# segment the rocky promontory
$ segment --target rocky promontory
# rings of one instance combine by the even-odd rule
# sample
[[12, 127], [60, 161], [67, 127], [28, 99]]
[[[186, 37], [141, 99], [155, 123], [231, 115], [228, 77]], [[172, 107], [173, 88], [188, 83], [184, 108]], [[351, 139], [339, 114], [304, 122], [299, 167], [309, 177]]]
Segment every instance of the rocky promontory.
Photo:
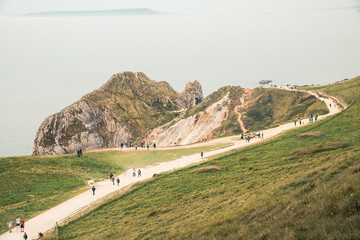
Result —
[[134, 142], [145, 138], [146, 133], [151, 129], [171, 121], [174, 117], [173, 111], [191, 107], [195, 104], [201, 102], [203, 95], [200, 83], [196, 81], [187, 84], [185, 89], [182, 93], [178, 93], [166, 82], [157, 82], [148, 78], [145, 74], [136, 72], [124, 72], [113, 75], [101, 88], [90, 93], [84, 96], [78, 101], [59, 112], [46, 118], [39, 128], [34, 141], [33, 151], [33, 155], [44, 155], [63, 154], [75, 152], [78, 149], [92, 149], [114, 147], [119, 147], [121, 142]]

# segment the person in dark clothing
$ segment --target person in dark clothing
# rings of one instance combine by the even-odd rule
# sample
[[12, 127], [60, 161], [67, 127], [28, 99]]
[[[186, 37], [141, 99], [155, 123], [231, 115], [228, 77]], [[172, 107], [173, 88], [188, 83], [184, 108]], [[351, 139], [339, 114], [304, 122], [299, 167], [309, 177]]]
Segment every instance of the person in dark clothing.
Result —
[[23, 236], [24, 240], [27, 240], [28, 238], [27, 233], [26, 235], [26, 231]]
[[21, 218], [20, 223], [20, 228], [21, 232], [25, 232], [24, 231], [25, 222], [23, 218]]
[[138, 177], [141, 177], [141, 171], [142, 170], [138, 169]]
[[113, 175], [111, 172], [109, 176], [110, 176], [110, 181], [112, 181]]
[[117, 185], [119, 186], [120, 182], [119, 176], [116, 181], [117, 181]]
[[92, 187], [93, 195], [95, 195], [95, 191], [96, 189], [93, 185]]
[[203, 155], [204, 155], [202, 151], [201, 153], [201, 159], [203, 159]]

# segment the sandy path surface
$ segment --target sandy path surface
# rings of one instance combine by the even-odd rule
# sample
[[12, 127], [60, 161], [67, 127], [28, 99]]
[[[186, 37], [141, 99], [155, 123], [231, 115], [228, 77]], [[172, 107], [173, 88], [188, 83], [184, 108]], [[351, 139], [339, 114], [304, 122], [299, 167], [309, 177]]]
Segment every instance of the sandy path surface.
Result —
[[[191, 165], [203, 161], [201, 158], [200, 153], [182, 157], [172, 161], [160, 163], [156, 165], [140, 168], [143, 175], [132, 177], [133, 169], [126, 170], [126, 174], [122, 174], [118, 176], [120, 179], [120, 186], [114, 185], [108, 180], [96, 183], [95, 182], [96, 194], [93, 196], [92, 192], [89, 185], [89, 190], [74, 197], [48, 210], [29, 220], [26, 220], [25, 225], [25, 231], [30, 239], [36, 239], [39, 232], [43, 233], [53, 228], [56, 224], [56, 222], [60, 222], [78, 212], [100, 200], [106, 196], [118, 190], [136, 182], [152, 178], [154, 174], [173, 170]], [[265, 140], [274, 137], [282, 132], [296, 127], [300, 127], [298, 123], [295, 127], [294, 121], [274, 128], [261, 131], [264, 135], [264, 139], [260, 138], [252, 138], [248, 144], [245, 140], [235, 140], [240, 138], [240, 136], [234, 136], [216, 139], [204, 143], [194, 144], [186, 147], [195, 147], [203, 145], [210, 145], [220, 143], [232, 142], [234, 145], [224, 148], [203, 153], [205, 158], [232, 150], [259, 143]], [[331, 115], [335, 114], [341, 111], [339, 107], [334, 107], [334, 100], [331, 98], [318, 98], [323, 101], [324, 101], [329, 109], [329, 113], [318, 118], [319, 120]], [[0, 240], [19, 240], [23, 239], [23, 233], [20, 233], [20, 229], [14, 229], [12, 233], [6, 233], [0, 236]], [[309, 124], [309, 119], [302, 120], [302, 126]], [[163, 148], [166, 149], [178, 149], [178, 147], [173, 147], [171, 148]], [[310, 94], [312, 94], [316, 96], [315, 92]], [[136, 175], [138, 170], [136, 169]]]

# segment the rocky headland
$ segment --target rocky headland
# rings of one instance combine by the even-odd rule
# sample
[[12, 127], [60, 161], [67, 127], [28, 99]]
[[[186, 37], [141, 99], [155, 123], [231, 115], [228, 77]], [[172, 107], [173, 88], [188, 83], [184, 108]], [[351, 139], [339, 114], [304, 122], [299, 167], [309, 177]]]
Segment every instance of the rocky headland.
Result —
[[184, 145], [193, 143], [216, 137], [244, 133], [250, 130], [258, 130], [276, 126], [284, 122], [314, 114], [323, 114], [328, 111], [324, 103], [307, 93], [289, 91], [271, 88], [244, 89], [239, 86], [227, 86], [219, 89], [204, 99], [200, 83], [196, 81], [186, 84], [185, 89], [182, 93], [178, 93], [166, 82], [157, 82], [150, 79], [143, 73], [123, 72], [114, 75], [99, 89], [84, 96], [78, 101], [61, 111], [49, 117], [41, 124], [35, 139], [33, 149], [33, 155], [42, 155], [65, 154], [74, 152], [80, 148], [84, 150], [91, 149], [119, 147], [122, 142], [138, 143], [143, 140], [150, 143], [155, 143], [159, 146]]

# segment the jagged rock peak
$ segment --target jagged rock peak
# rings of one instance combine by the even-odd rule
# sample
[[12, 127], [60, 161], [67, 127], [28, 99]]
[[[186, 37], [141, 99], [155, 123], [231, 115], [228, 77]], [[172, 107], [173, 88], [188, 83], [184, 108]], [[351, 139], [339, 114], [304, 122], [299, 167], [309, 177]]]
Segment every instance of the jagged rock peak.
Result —
[[183, 105], [187, 108], [189, 108], [199, 103], [204, 99], [201, 85], [199, 81], [195, 80], [195, 81], [187, 83], [185, 87], [185, 90], [180, 94], [179, 99], [179, 104]]

